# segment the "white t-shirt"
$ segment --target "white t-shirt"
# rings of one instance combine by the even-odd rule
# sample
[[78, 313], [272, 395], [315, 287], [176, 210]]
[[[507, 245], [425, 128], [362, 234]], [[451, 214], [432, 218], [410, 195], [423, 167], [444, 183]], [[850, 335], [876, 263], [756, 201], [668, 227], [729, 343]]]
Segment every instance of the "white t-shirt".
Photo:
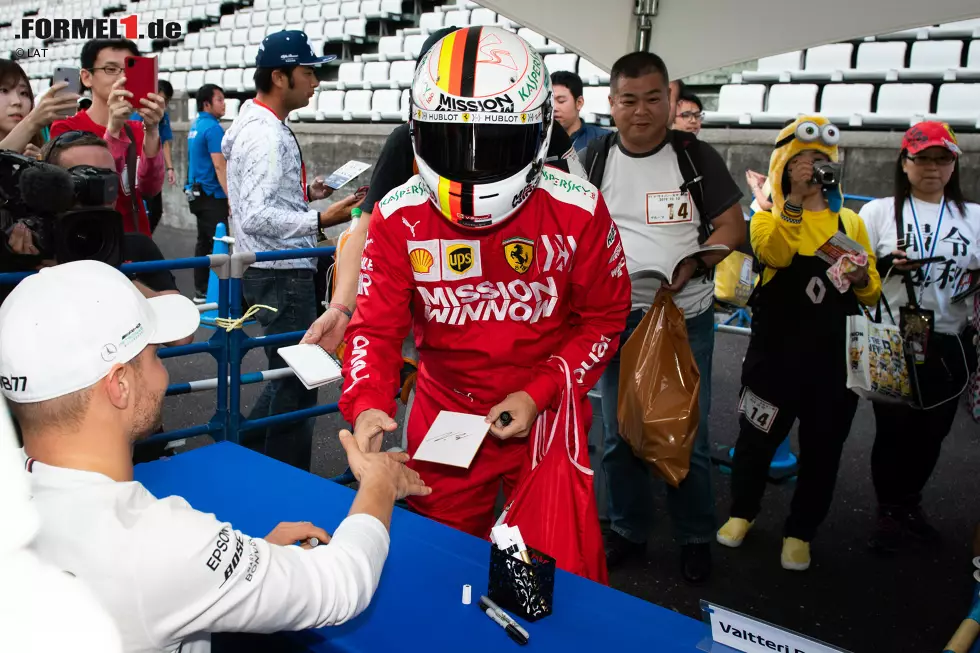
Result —
[[[677, 154], [668, 140], [661, 147], [646, 155], [635, 155], [624, 152], [618, 143], [610, 148], [600, 190], [621, 236], [626, 256], [628, 273], [632, 274], [656, 264], [666, 268], [677, 256], [697, 246], [701, 217], [689, 192], [680, 192], [685, 181], [677, 163]], [[740, 199], [741, 193], [717, 152], [706, 143], [697, 143], [701, 150], [699, 170], [705, 195], [705, 210], [713, 220]], [[714, 282], [703, 276], [691, 280], [673, 299], [688, 320], [708, 310], [713, 302]], [[632, 309], [649, 309], [661, 283], [658, 279], [644, 278], [632, 282]]]
[[[935, 312], [937, 332], [949, 334], [960, 334], [966, 326], [972, 310], [972, 298], [955, 305], [951, 302], [952, 297], [969, 286], [970, 276], [966, 271], [980, 269], [980, 205], [968, 202], [966, 216], [962, 215], [956, 205], [947, 202], [939, 225], [942, 205], [916, 200], [906, 200], [903, 213], [906, 250], [911, 258], [924, 258], [934, 256], [945, 256], [947, 261], [926, 266], [912, 276], [921, 306]], [[879, 259], [889, 255], [897, 248], [897, 233], [893, 198], [882, 198], [868, 203], [859, 212], [866, 225], [871, 245]], [[899, 318], [898, 307], [908, 304], [908, 295], [905, 285], [897, 271], [893, 271], [886, 280], [882, 277], [884, 293], [896, 322]], [[913, 212], [911, 201], [915, 203]]]
[[49, 466], [33, 460], [29, 480], [42, 527], [33, 547], [40, 557], [85, 582], [114, 619], [128, 653], [171, 651], [198, 653], [210, 650], [210, 632], [262, 632], [291, 631], [339, 624], [358, 615], [368, 606], [379, 581], [389, 544], [388, 532], [378, 519], [362, 514], [347, 517], [337, 528], [330, 543], [308, 551], [295, 546], [282, 547], [240, 533], [229, 524], [191, 508], [185, 500], [174, 496], [158, 500], [138, 482], [116, 482], [101, 474]]

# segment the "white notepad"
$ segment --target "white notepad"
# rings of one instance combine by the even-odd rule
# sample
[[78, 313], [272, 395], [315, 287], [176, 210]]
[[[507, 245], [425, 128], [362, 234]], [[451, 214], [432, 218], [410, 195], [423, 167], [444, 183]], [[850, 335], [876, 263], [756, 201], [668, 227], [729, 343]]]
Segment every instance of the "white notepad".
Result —
[[474, 415], [445, 411], [441, 411], [433, 423], [412, 459], [464, 468], [469, 468], [489, 430], [490, 425], [486, 423], [484, 415]]
[[300, 344], [291, 346], [279, 348], [278, 353], [301, 381], [307, 389], [313, 389], [342, 379], [340, 366], [333, 357], [318, 345], [312, 344]]

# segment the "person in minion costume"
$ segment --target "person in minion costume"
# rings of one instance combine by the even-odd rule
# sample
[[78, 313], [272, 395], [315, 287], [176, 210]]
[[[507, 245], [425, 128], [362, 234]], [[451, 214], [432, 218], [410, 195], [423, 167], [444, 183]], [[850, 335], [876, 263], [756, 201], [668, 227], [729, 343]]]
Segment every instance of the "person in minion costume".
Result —
[[[761, 282], [750, 301], [753, 312], [751, 340], [743, 365], [739, 408], [740, 432], [733, 455], [731, 517], [716, 535], [719, 543], [733, 548], [740, 546], [759, 512], [773, 455], [799, 419], [800, 463], [797, 484], [784, 532], [781, 562], [784, 569], [802, 571], [811, 565], [810, 544], [830, 507], [842, 449], [856, 411], [858, 396], [846, 387], [846, 316], [860, 313], [860, 305], [876, 305], [880, 294], [880, 281], [865, 225], [857, 214], [843, 206], [839, 164], [839, 129], [824, 117], [812, 115], [800, 117], [780, 131], [771, 156], [769, 172], [773, 209], [756, 213], [751, 222], [751, 243], [756, 256], [764, 266]], [[838, 231], [860, 244], [868, 256], [868, 263], [844, 274], [852, 284], [841, 293], [828, 278], [828, 264], [814, 253]]]

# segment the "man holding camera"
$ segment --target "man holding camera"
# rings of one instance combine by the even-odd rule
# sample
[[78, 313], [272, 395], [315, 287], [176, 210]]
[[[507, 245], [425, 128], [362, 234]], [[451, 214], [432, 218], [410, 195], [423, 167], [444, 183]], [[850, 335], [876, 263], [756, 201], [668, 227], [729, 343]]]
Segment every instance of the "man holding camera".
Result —
[[51, 129], [52, 139], [68, 131], [85, 131], [106, 140], [112, 152], [121, 183], [115, 209], [122, 215], [124, 231], [151, 235], [150, 223], [143, 202], [143, 196], [153, 196], [161, 192], [165, 173], [159, 128], [166, 106], [164, 98], [157, 94], [151, 94], [135, 109], [142, 117], [143, 121], [129, 120], [134, 108], [129, 99], [133, 94], [126, 90], [125, 63], [127, 56], [139, 56], [139, 50], [133, 41], [121, 39], [114, 40], [96, 39], [86, 42], [81, 51], [81, 83], [92, 90], [92, 106], [86, 110], [80, 110], [75, 116], [53, 123]]

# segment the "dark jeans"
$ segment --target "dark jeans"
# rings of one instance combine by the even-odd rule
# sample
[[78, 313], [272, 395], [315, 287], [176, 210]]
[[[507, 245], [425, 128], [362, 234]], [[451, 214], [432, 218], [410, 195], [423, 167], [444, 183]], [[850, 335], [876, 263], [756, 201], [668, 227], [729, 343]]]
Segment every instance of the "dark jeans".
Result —
[[[690, 346], [700, 373], [699, 414], [698, 434], [691, 455], [689, 473], [677, 489], [667, 485], [667, 503], [677, 540], [683, 545], [713, 541], [716, 524], [711, 469], [708, 417], [711, 405], [711, 380], [714, 337], [714, 309], [686, 320]], [[602, 462], [609, 494], [608, 513], [612, 530], [632, 542], [644, 542], [653, 526], [652, 476], [648, 465], [634, 455], [630, 446], [619, 434], [617, 414], [620, 367], [620, 353], [616, 352], [599, 382], [604, 432], [604, 448]], [[621, 347], [640, 323], [644, 313], [638, 310], [630, 314], [621, 341]]]
[[[278, 308], [277, 312], [261, 309], [255, 317], [264, 329], [264, 336], [306, 330], [316, 318], [316, 301], [312, 270], [278, 270], [251, 268], [244, 273], [243, 288], [245, 298], [249, 305], [262, 304]], [[250, 431], [243, 434], [241, 444], [276, 459], [308, 471], [311, 465], [312, 440], [315, 420], [308, 419], [263, 430]], [[295, 376], [267, 382], [248, 419], [257, 419], [315, 406], [317, 402], [317, 390], [308, 390]], [[278, 347], [265, 347], [270, 369], [282, 368], [287, 366], [277, 352]]]
[[[193, 200], [189, 205], [191, 211], [197, 219], [197, 241], [194, 256], [206, 256], [211, 254], [213, 250], [215, 231], [219, 223], [227, 224], [229, 209], [228, 200], [205, 195], [201, 195]], [[201, 294], [206, 294], [207, 290], [210, 268], [195, 268], [194, 273], [195, 290]]]
[[155, 231], [162, 217], [162, 209], [163, 205], [162, 192], [154, 196], [144, 199], [146, 205], [148, 217], [150, 225], [151, 233]]

